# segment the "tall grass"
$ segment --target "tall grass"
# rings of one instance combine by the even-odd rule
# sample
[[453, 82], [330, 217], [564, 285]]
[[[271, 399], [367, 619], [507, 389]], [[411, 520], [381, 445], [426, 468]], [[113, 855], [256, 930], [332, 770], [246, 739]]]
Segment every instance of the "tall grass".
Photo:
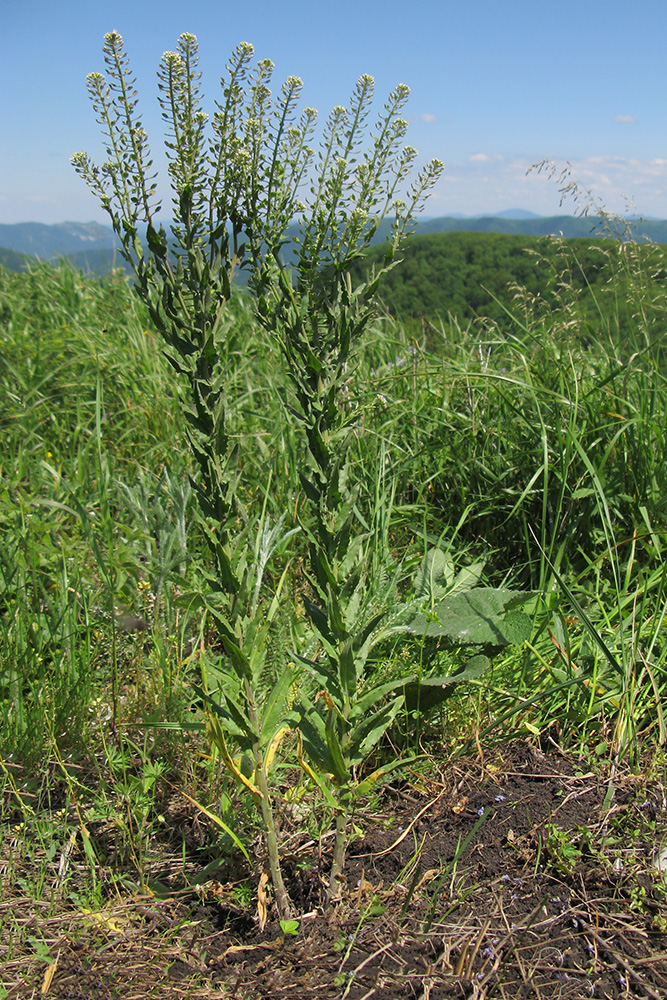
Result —
[[[1, 271], [0, 447], [0, 583], [3, 618], [1, 743], [5, 752], [19, 749], [39, 751], [48, 734], [43, 721], [48, 717], [67, 741], [76, 741], [89, 723], [94, 692], [111, 680], [112, 672], [134, 670], [148, 641], [177, 659], [193, 626], [172, 601], [176, 579], [182, 589], [199, 558], [200, 542], [190, 523], [189, 459], [181, 450], [182, 426], [171, 375], [144, 311], [120, 274], [106, 281], [90, 280], [64, 263], [56, 270], [42, 265], [22, 275]], [[271, 364], [264, 384], [256, 385], [248, 343], [249, 307], [239, 296], [230, 315], [229, 365], [238, 388], [231, 432], [247, 441], [245, 460], [258, 469], [268, 456], [278, 471], [287, 449], [280, 441], [282, 421], [270, 415]]]
[[[610, 752], [635, 754], [643, 739], [665, 739], [667, 539], [667, 402], [662, 289], [629, 246], [619, 258], [617, 279], [600, 296], [597, 321], [582, 313], [564, 262], [559, 282], [560, 307], [553, 309], [517, 290], [512, 334], [501, 334], [489, 323], [461, 327], [453, 317], [434, 321], [417, 337], [387, 317], [376, 320], [345, 388], [347, 404], [361, 415], [349, 448], [360, 486], [355, 513], [360, 525], [382, 524], [383, 567], [400, 597], [430, 545], [446, 546], [459, 567], [484, 559], [483, 582], [534, 591], [535, 634], [527, 645], [497, 658], [492, 673], [477, 683], [477, 718], [465, 714], [470, 701], [451, 699], [447, 715], [435, 719], [431, 738], [459, 740], [477, 731], [548, 733], [566, 745], [610, 747]], [[145, 312], [123, 278], [91, 279], [63, 264], [16, 275], [0, 269], [0, 755], [6, 769], [70, 752], [95, 756], [101, 740], [127, 739], [128, 724], [159, 718], [201, 724], [204, 716], [191, 694], [201, 648], [215, 648], [215, 632], [186, 596], [200, 591], [209, 556], [191, 512], [190, 461], [174, 443], [183, 440], [182, 418], [169, 371]], [[252, 299], [238, 291], [228, 305], [225, 365], [231, 385], [230, 434], [238, 440], [243, 473], [241, 500], [245, 512], [285, 515], [285, 531], [310, 515], [295, 487], [305, 448], [286, 422], [280, 396], [285, 377], [279, 352], [254, 320]], [[285, 593], [302, 593], [307, 555], [303, 533], [292, 535], [267, 573], [286, 574]], [[303, 608], [283, 601], [269, 657], [291, 649], [307, 653]], [[153, 783], [149, 743], [139, 741], [139, 770], [110, 769], [141, 798], [140, 816], [150, 823]], [[169, 766], [186, 770], [194, 798], [208, 794], [181, 753], [182, 742], [170, 751]], [[398, 670], [390, 650], [373, 667], [385, 677]], [[626, 290], [623, 313], [612, 307], [621, 287]], [[223, 785], [218, 808], [230, 809]]]

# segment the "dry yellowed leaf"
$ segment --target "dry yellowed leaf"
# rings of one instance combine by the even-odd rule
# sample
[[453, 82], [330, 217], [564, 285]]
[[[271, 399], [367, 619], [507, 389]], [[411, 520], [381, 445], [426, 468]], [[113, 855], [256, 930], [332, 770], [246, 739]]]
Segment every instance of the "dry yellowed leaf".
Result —
[[257, 909], [260, 927], [260, 930], [263, 931], [266, 925], [268, 917], [268, 898], [266, 892], [266, 886], [269, 880], [268, 873], [263, 873], [260, 879], [257, 892]]
[[60, 954], [60, 950], [55, 958], [45, 970], [41, 991], [42, 995], [46, 995], [49, 991], [56, 970], [57, 968]]
[[87, 920], [101, 928], [114, 934], [125, 934], [127, 930], [131, 927], [132, 923], [130, 917], [121, 917], [99, 911], [92, 911], [82, 907], [82, 911]]

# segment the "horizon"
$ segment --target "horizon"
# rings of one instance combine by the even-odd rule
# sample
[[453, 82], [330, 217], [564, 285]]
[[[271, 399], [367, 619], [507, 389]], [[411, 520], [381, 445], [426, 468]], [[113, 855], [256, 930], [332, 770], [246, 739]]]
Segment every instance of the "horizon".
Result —
[[[508, 209], [481, 213], [454, 212], [446, 215], [433, 215], [429, 213], [422, 213], [416, 218], [417, 224], [447, 218], [461, 221], [466, 220], [475, 220], [483, 218], [494, 218], [520, 221], [528, 219], [571, 218], [581, 217], [572, 212], [560, 211], [548, 215], [544, 215], [523, 208], [516, 207]], [[45, 223], [37, 219], [23, 219], [8, 223], [0, 220], [0, 226], [42, 225], [49, 226], [87, 226], [96, 225], [113, 231], [109, 216], [100, 218], [78, 219], [63, 219]], [[627, 221], [644, 221], [667, 222], [667, 217], [663, 218], [652, 216], [633, 214], [627, 214], [622, 217]], [[161, 216], [159, 220], [164, 225], [171, 224], [173, 219]], [[587, 216], [593, 221], [596, 215]]]
[[223, 10], [208, 0], [184, 15], [177, 0], [117, 0], [112, 19], [96, 6], [75, 0], [63, 11], [44, 0], [13, 6], [6, 14], [6, 37], [13, 39], [0, 65], [0, 87], [6, 98], [0, 104], [0, 223], [106, 222], [107, 218], [69, 164], [71, 154], [83, 148], [99, 163], [104, 157], [99, 132], [86, 91], [86, 74], [103, 68], [103, 34], [116, 29], [123, 36], [158, 171], [165, 173], [155, 71], [164, 50], [173, 49], [182, 31], [198, 35], [205, 105], [210, 111], [230, 52], [244, 38], [254, 43], [257, 57], [275, 61], [274, 88], [292, 72], [304, 79], [303, 101], [318, 108], [323, 121], [334, 104], [345, 103], [361, 72], [375, 75], [377, 109], [399, 81], [410, 85], [408, 142], [418, 147], [420, 164], [435, 156], [445, 161], [445, 171], [426, 207], [425, 218], [494, 216], [518, 205], [542, 217], [576, 214], [577, 202], [561, 200], [557, 179], [529, 168], [543, 159], [554, 162], [557, 174], [570, 163], [573, 179], [611, 214], [667, 219], [667, 114], [660, 96], [664, 87], [662, 33], [655, 28], [666, 19], [662, 0], [646, 0], [629, 14], [623, 0], [564, 0], [536, 5], [530, 0], [472, 0], [464, 9], [445, 0], [415, 0], [408, 12], [395, 0], [340, 0], [334, 16], [327, 5], [295, 0], [290, 17], [267, 0], [257, 0], [251, 8]]

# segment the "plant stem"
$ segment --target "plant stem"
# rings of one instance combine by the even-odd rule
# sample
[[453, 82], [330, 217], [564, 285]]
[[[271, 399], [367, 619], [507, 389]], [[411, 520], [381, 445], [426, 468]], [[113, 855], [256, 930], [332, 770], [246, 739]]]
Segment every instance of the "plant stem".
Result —
[[[253, 745], [253, 756], [255, 767], [255, 781], [261, 797], [260, 806], [264, 829], [269, 865], [279, 917], [282, 921], [294, 916], [295, 911], [283, 880], [278, 846], [278, 842], [270, 795], [268, 779], [261, 742], [257, 741]], [[249, 683], [245, 683], [249, 722], [256, 732], [259, 727], [258, 714], [253, 691]]]
[[347, 811], [342, 809], [336, 813], [336, 832], [329, 886], [326, 903], [327, 907], [340, 898], [340, 877], [344, 867], [347, 844]]
[[259, 756], [259, 761], [256, 765], [255, 780], [261, 794], [261, 811], [264, 825], [269, 864], [278, 912], [280, 919], [284, 920], [294, 916], [295, 911], [284, 883], [281, 869], [277, 837], [271, 803], [267, 776], [262, 759], [261, 748], [257, 747], [256, 754], [256, 761]]

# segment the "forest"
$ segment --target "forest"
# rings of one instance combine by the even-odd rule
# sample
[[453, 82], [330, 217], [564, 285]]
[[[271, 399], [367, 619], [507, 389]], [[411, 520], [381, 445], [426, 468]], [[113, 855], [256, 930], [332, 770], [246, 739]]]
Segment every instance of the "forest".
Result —
[[[641, 260], [643, 270], [657, 294], [667, 278], [664, 246], [646, 243], [627, 243], [608, 238], [572, 239], [469, 232], [417, 234], [407, 240], [401, 254], [401, 264], [388, 273], [382, 284], [381, 300], [388, 313], [413, 327], [452, 315], [459, 323], [488, 320], [504, 328], [512, 327], [529, 302], [547, 309], [555, 307], [566, 288], [576, 296], [582, 321], [593, 323], [599, 318], [627, 321], [631, 318], [632, 279], [623, 277], [623, 259], [629, 255]], [[382, 247], [372, 247], [355, 266], [355, 274], [366, 273], [381, 260]]]

